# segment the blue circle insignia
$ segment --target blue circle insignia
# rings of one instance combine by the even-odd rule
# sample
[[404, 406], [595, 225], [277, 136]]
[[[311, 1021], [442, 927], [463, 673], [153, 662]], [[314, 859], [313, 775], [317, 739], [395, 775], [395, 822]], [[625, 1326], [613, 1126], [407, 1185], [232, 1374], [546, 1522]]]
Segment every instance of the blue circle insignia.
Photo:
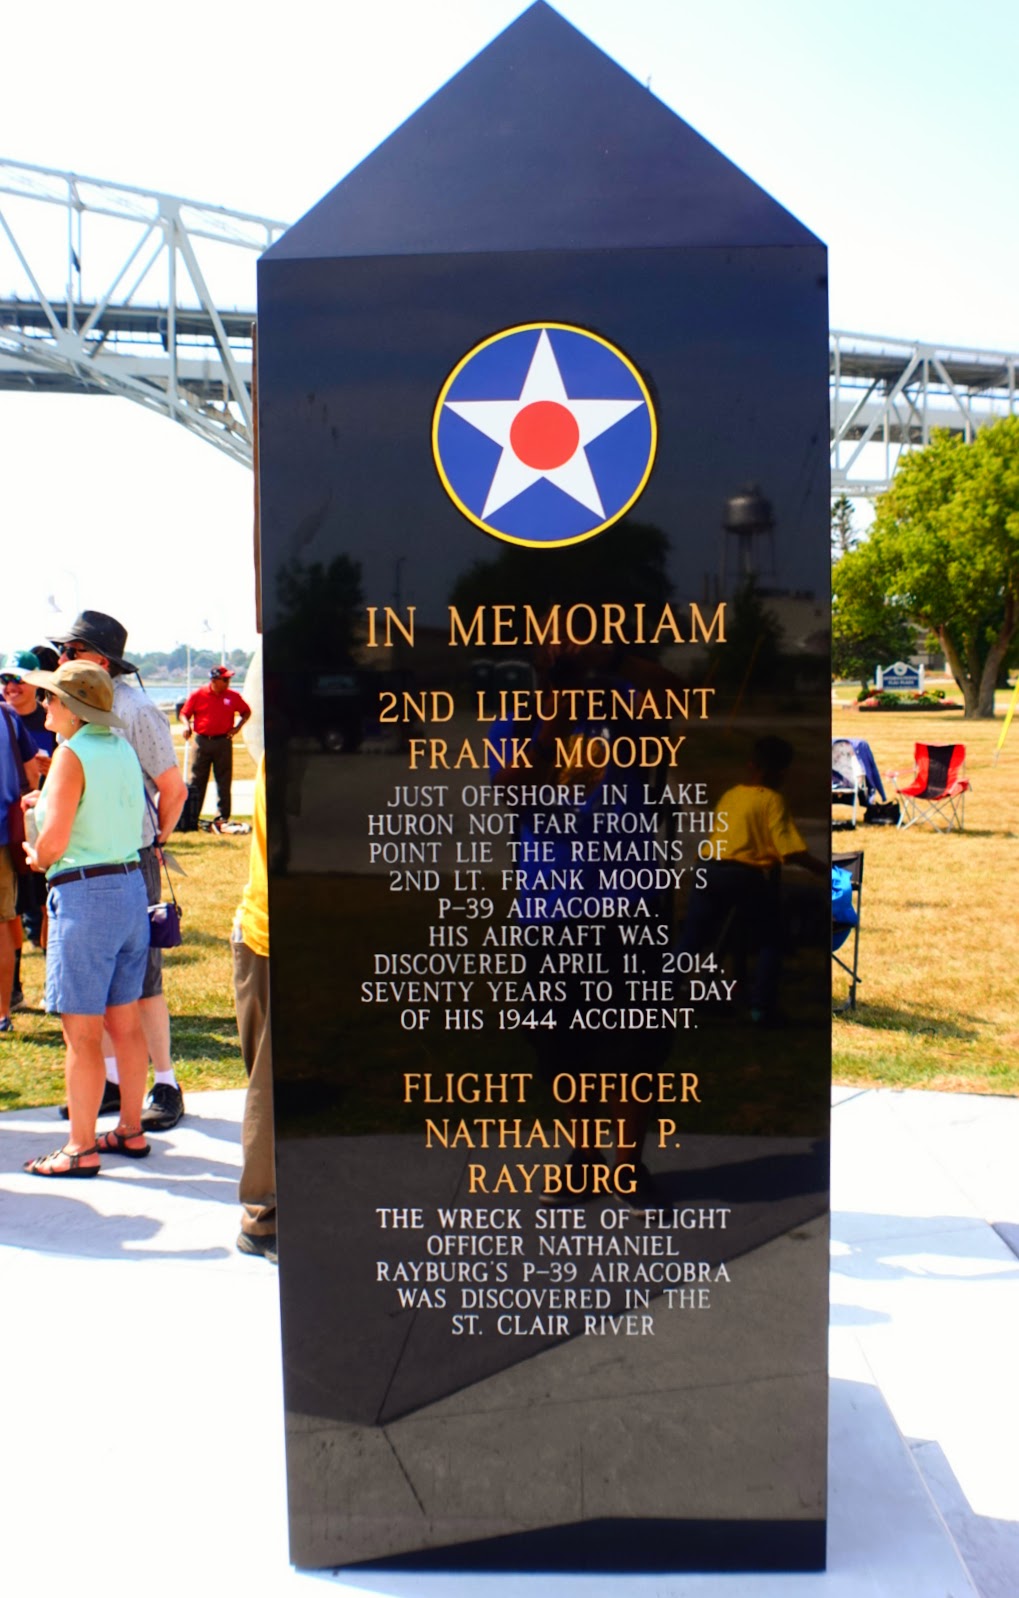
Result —
[[627, 356], [601, 336], [566, 324], [547, 322], [517, 326], [488, 337], [462, 357], [444, 383], [433, 414], [432, 439], [434, 462], [446, 492], [465, 516], [488, 533], [510, 542], [545, 549], [590, 539], [627, 513], [643, 491], [653, 466], [657, 441], [657, 421], [645, 380]]

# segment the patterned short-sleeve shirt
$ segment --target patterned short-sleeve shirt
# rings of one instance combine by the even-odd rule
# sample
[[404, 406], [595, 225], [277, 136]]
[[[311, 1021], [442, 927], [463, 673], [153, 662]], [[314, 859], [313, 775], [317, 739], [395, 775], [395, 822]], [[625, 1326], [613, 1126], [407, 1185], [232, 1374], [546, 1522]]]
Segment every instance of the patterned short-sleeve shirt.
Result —
[[[164, 712], [147, 695], [142, 688], [118, 676], [114, 681], [113, 712], [125, 722], [125, 728], [114, 728], [115, 732], [127, 741], [135, 751], [142, 769], [147, 794], [158, 812], [158, 792], [154, 779], [178, 764], [168, 720]], [[143, 846], [149, 846], [155, 841], [157, 830], [151, 810], [146, 806], [142, 837]]]

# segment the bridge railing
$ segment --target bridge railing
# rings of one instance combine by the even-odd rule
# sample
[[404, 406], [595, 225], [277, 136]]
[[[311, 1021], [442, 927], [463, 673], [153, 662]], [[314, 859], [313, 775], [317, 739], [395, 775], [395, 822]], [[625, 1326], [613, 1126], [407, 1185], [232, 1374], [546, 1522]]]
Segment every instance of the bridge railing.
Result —
[[970, 439], [979, 428], [1016, 411], [1019, 355], [832, 330], [830, 337], [831, 460], [833, 491], [872, 496], [886, 489], [903, 452], [926, 444], [935, 429], [942, 428]]
[[[255, 258], [284, 232], [287, 224], [177, 196], [0, 159], [0, 389], [120, 394], [172, 418], [248, 467], [252, 461], [251, 364]], [[830, 336], [831, 467], [833, 492], [873, 496], [888, 486], [902, 452], [927, 442], [935, 426], [972, 436], [976, 429], [1017, 409], [1017, 355], [833, 330]], [[63, 289], [49, 292], [61, 276]]]
[[[288, 224], [163, 193], [11, 161], [0, 161], [0, 387], [119, 394], [175, 419], [244, 464], [251, 464], [251, 310], [221, 310], [231, 293], [240, 306], [254, 302], [254, 261], [285, 229]], [[50, 292], [58, 273], [64, 280], [60, 293]]]

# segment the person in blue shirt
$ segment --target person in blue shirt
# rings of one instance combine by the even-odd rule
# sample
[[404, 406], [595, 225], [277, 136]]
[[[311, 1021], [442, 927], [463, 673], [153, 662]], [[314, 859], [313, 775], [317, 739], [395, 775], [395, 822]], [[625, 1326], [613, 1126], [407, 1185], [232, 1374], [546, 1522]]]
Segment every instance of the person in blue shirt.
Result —
[[[37, 761], [41, 782], [45, 779], [56, 744], [56, 736], [46, 725], [46, 711], [37, 689], [24, 680], [24, 672], [55, 667], [58, 660], [51, 650], [47, 653], [52, 657], [51, 666], [46, 666], [33, 648], [11, 652], [0, 661], [0, 691], [8, 709], [14, 712], [37, 746]], [[17, 887], [17, 911], [25, 934], [36, 947], [41, 947], [45, 888], [44, 880], [39, 874], [28, 872], [19, 877]], [[21, 982], [21, 942], [15, 925], [16, 949], [11, 1008], [16, 1011], [25, 1005]]]
[[7, 708], [15, 713], [34, 741], [39, 755], [39, 770], [44, 776], [56, 745], [56, 735], [46, 725], [46, 710], [35, 687], [25, 680], [25, 672], [41, 670], [41, 662], [33, 650], [19, 650], [7, 654], [0, 661], [0, 685]]
[[40, 774], [36, 744], [17, 716], [3, 704], [0, 708], [0, 1038], [9, 1035], [14, 1031], [11, 1017], [12, 993], [14, 987], [17, 955], [20, 951], [20, 924], [17, 913], [17, 880], [23, 861], [15, 859], [12, 852], [10, 829], [12, 807], [19, 805], [22, 793], [38, 786]]

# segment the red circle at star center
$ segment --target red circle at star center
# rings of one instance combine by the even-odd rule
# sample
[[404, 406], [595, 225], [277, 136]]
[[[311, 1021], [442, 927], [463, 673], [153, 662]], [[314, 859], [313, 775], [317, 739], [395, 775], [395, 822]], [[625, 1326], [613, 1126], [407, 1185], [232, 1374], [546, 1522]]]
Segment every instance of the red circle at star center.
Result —
[[513, 452], [523, 464], [536, 470], [549, 471], [566, 464], [576, 451], [580, 439], [579, 426], [573, 414], [564, 406], [550, 399], [530, 403], [522, 408], [512, 422], [509, 437]]

